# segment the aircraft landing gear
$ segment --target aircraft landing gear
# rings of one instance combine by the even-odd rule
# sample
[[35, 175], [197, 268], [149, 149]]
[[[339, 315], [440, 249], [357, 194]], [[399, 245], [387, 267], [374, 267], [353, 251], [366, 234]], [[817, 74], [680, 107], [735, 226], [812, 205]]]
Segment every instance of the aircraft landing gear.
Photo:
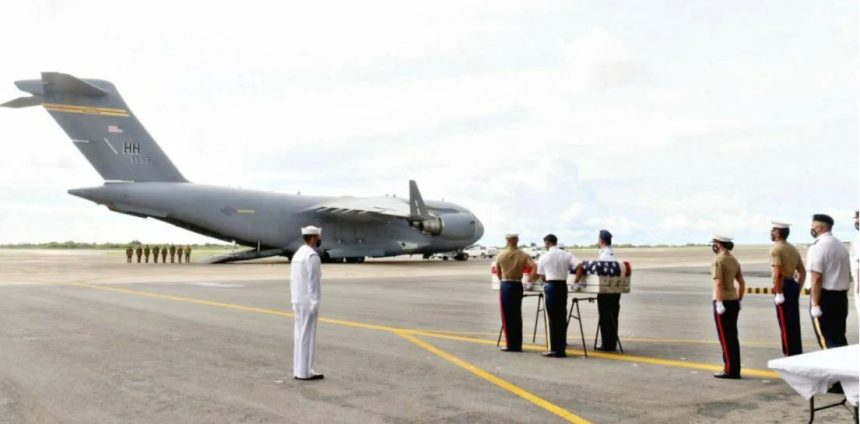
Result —
[[454, 257], [455, 260], [460, 261], [467, 261], [469, 257], [467, 253], [462, 252], [458, 252]]

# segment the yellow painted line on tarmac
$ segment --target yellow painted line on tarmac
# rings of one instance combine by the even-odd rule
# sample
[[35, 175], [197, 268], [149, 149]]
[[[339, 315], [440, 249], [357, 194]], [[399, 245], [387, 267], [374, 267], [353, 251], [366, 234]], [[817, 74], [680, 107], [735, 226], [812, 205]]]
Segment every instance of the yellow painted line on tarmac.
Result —
[[[78, 282], [69, 282], [60, 284], [143, 297], [236, 310], [240, 311], [285, 317], [294, 317], [292, 313], [276, 309], [255, 307], [237, 304], [219, 302], [181, 296], [161, 294], [152, 292]], [[399, 334], [404, 333], [435, 338], [489, 345], [495, 345], [496, 340], [441, 334], [418, 330], [320, 317], [319, 322], [348, 327], [391, 332]], [[721, 371], [723, 367], [719, 365], [687, 361], [681, 361], [641, 356], [600, 352], [589, 352], [589, 356], [638, 363], [693, 369], [713, 371]], [[752, 369], [746, 369], [741, 372], [745, 375], [768, 378], [778, 378], [778, 374], [772, 371]], [[542, 351], [545, 347], [537, 345], [523, 345], [524, 349], [532, 351]], [[567, 354], [583, 355], [583, 351], [578, 349], [568, 349]]]
[[424, 341], [405, 331], [396, 331], [395, 333], [414, 344], [426, 350], [447, 361], [468, 371], [474, 375], [487, 381], [538, 406], [550, 412], [568, 422], [579, 424], [585, 424], [590, 422], [573, 413], [550, 402], [526, 390], [490, 373], [478, 367], [432, 345]]
[[[666, 366], [680, 368], [718, 372], [724, 370], [722, 365], [711, 364], [692, 361], [688, 361], [674, 360], [618, 353], [596, 352], [588, 351], [589, 357], [623, 361], [646, 364]], [[487, 345], [495, 345], [497, 340], [482, 339], [418, 331], [413, 331], [412, 334], [418, 335], [431, 338], [458, 341]], [[778, 374], [772, 371], [748, 368], [742, 370], [742, 374], [750, 377], [773, 378], [779, 378]], [[524, 344], [522, 349], [530, 351], [545, 351], [545, 346], [540, 345]], [[580, 349], [567, 349], [566, 354], [571, 355], [584, 356], [584, 352]]]

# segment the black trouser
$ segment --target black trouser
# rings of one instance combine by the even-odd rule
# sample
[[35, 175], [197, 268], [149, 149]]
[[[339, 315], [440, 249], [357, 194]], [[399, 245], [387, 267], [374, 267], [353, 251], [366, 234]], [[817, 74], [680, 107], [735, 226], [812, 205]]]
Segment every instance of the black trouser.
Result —
[[618, 317], [620, 310], [620, 298], [621, 294], [598, 294], [597, 298], [599, 317], [599, 321], [602, 343], [602, 347], [607, 350], [615, 350], [617, 346]]
[[785, 302], [780, 305], [776, 305], [776, 312], [780, 330], [782, 349], [785, 356], [797, 355], [802, 353], [801, 329], [799, 311], [799, 305], [800, 285], [793, 279], [787, 278], [783, 280], [783, 294], [785, 298]]
[[522, 315], [521, 311], [522, 307], [523, 289], [522, 283], [518, 281], [505, 280], [500, 283], [500, 306], [506, 346], [507, 349], [516, 351], [522, 349]]
[[847, 290], [839, 291], [835, 291], [822, 289], [819, 301], [819, 306], [822, 311], [822, 316], [818, 318], [812, 317], [813, 325], [818, 342], [822, 349], [834, 348], [847, 345], [846, 332], [846, 323], [848, 312], [848, 303]]
[[722, 315], [718, 314], [716, 308], [716, 301], [713, 302], [713, 311], [719, 339], [723, 351], [724, 371], [728, 375], [739, 376], [741, 371], [740, 356], [740, 350], [738, 338], [737, 324], [740, 307], [740, 302], [737, 300], [724, 300], [723, 304], [726, 310]]
[[567, 303], [568, 293], [567, 282], [564, 280], [551, 280], [544, 286], [545, 302], [545, 309], [547, 321], [545, 325], [547, 333], [547, 350], [559, 354], [565, 354], [566, 348], [567, 320]]

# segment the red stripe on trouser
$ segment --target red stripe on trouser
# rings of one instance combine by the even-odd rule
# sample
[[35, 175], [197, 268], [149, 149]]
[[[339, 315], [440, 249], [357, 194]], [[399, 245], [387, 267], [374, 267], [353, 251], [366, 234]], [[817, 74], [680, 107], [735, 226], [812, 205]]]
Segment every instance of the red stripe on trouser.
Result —
[[777, 305], [777, 309], [779, 320], [783, 346], [783, 352], [785, 356], [789, 356], [789, 347], [787, 337], [787, 330], [786, 323], [783, 310], [783, 304], [779, 304], [781, 305]]
[[731, 368], [728, 350], [728, 346], [725, 339], [724, 332], [721, 321], [721, 316], [715, 310], [715, 319], [717, 323], [718, 331], [723, 351], [724, 361], [724, 372], [730, 372]]
[[502, 318], [503, 332], [504, 333], [506, 348], [509, 344], [508, 331], [503, 305], [502, 290], [500, 286], [499, 297], [499, 302], [501, 318]]

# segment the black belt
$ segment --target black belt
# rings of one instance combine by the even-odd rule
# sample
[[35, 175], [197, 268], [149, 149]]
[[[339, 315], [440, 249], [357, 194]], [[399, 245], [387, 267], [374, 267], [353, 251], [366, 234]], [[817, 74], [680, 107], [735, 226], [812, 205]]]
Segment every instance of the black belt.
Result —
[[504, 279], [500, 281], [503, 283], [522, 283], [521, 278], [520, 280], [516, 280]]
[[553, 284], [562, 283], [566, 284], [568, 282], [565, 280], [547, 280], [546, 283], [549, 284]]
[[832, 290], [821, 288], [822, 292], [843, 293], [841, 292], [847, 293], [848, 289], [842, 290]]

